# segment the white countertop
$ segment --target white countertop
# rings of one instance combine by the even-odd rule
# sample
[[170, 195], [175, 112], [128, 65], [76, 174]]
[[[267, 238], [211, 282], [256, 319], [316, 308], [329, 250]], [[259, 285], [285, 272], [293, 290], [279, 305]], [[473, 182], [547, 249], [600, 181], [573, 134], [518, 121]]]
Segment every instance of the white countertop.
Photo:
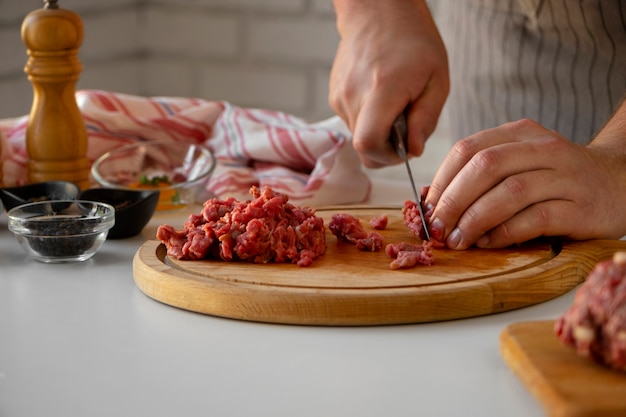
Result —
[[[175, 214], [157, 214], [139, 237], [106, 242], [94, 258], [79, 264], [43, 264], [28, 259], [6, 227], [6, 213], [0, 215], [0, 416], [14, 417], [55, 416], [300, 416], [491, 416], [524, 417], [545, 415], [541, 407], [499, 356], [498, 336], [507, 324], [520, 321], [557, 318], [572, 303], [573, 291], [555, 300], [520, 310], [476, 318], [437, 323], [378, 327], [308, 327], [254, 323], [206, 316], [170, 307], [148, 298], [134, 285], [131, 262], [136, 251], [146, 239], [153, 239], [157, 225], [186, 219], [189, 210]], [[407, 191], [392, 180], [378, 180], [372, 194], [372, 202], [400, 201]]]

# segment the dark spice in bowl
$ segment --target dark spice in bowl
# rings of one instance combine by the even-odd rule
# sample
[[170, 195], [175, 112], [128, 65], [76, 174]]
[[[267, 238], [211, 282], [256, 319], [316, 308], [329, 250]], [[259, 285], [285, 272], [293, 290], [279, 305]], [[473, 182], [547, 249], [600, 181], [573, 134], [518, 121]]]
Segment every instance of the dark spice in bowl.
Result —
[[115, 209], [110, 205], [96, 202], [80, 200], [54, 200], [23, 205], [13, 208], [8, 212], [9, 220], [9, 228], [15, 235], [22, 248], [34, 259], [44, 262], [58, 262], [83, 261], [93, 256], [106, 240], [107, 233], [114, 223]]
[[[94, 219], [87, 219], [76, 223], [76, 218], [70, 218], [66, 220], [61, 219], [57, 220], [47, 220], [44, 227], [40, 227], [32, 222], [24, 222], [24, 226], [35, 231], [33, 234], [25, 237], [29, 242], [30, 247], [41, 255], [47, 257], [58, 257], [67, 256], [72, 257], [82, 255], [92, 247], [97, 237], [97, 235], [90, 232], [98, 221]], [[34, 220], [40, 222], [41, 218]]]

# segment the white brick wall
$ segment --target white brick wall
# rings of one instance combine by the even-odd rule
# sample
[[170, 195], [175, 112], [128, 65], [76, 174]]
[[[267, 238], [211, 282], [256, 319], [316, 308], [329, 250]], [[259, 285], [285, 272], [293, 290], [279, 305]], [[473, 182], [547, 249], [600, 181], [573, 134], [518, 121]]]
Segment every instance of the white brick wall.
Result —
[[[79, 13], [84, 23], [85, 38], [79, 54], [84, 66], [77, 88], [97, 88], [143, 95], [191, 96], [230, 101], [241, 106], [262, 107], [286, 111], [311, 121], [317, 121], [333, 114], [327, 103], [327, 80], [338, 39], [331, 0], [116, 0], [104, 2], [95, 0], [59, 0], [60, 6]], [[26, 114], [30, 107], [32, 92], [23, 72], [26, 54], [20, 35], [21, 22], [27, 13], [41, 6], [41, 1], [7, 0], [0, 2], [0, 48], [3, 58], [0, 62], [0, 118]]]
[[213, 60], [237, 60], [241, 47], [242, 40], [243, 20], [240, 15], [230, 12], [213, 11], [205, 9], [179, 7], [174, 5], [162, 6], [157, 5], [144, 10], [141, 14], [140, 24], [141, 28], [141, 45], [150, 55], [161, 56], [168, 56], [174, 59], [182, 59], [196, 57], [204, 59], [209, 63]]
[[[180, 96], [224, 100], [246, 107], [260, 107], [286, 111], [313, 122], [333, 115], [327, 103], [328, 79], [338, 39], [332, 0], [59, 0], [59, 6], [78, 12], [84, 22], [85, 38], [79, 55], [84, 66], [77, 88], [94, 88], [150, 96]], [[32, 89], [23, 71], [27, 56], [20, 35], [21, 22], [28, 13], [44, 4], [39, 0], [0, 0], [0, 119], [28, 114], [32, 100]], [[425, 157], [414, 161], [416, 176], [431, 176], [448, 148], [448, 140], [431, 140]], [[399, 167], [378, 171], [382, 175], [405, 175]]]

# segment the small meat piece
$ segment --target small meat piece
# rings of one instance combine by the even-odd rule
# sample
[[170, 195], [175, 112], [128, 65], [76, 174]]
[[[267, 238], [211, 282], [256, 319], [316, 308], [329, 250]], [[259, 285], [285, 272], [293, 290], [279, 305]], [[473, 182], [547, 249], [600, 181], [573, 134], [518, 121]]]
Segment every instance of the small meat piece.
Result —
[[182, 252], [182, 248], [186, 241], [186, 233], [183, 231], [178, 231], [173, 227], [169, 225], [164, 225], [159, 227], [157, 231], [157, 238], [167, 246], [167, 255], [178, 259], [183, 256]]
[[359, 219], [350, 214], [341, 212], [342, 213], [336, 213], [332, 215], [330, 222], [328, 226], [330, 231], [340, 240], [355, 244], [359, 239], [363, 239], [367, 237], [367, 233], [364, 228]]
[[373, 252], [378, 251], [382, 248], [384, 239], [379, 233], [374, 232], [370, 232], [365, 238], [359, 239], [356, 241], [356, 245], [359, 250], [364, 251], [368, 251]]
[[404, 223], [408, 228], [410, 232], [419, 238], [423, 240], [426, 238], [418, 208], [417, 203], [411, 200], [405, 200], [403, 207], [402, 212]]
[[370, 220], [370, 224], [372, 228], [379, 230], [383, 230], [387, 227], [388, 221], [388, 217], [386, 213], [384, 213], [371, 219]]
[[[422, 240], [426, 239], [426, 234], [423, 227], [417, 203], [414, 201], [408, 200], [404, 202], [402, 210], [403, 219], [404, 223], [412, 234]], [[443, 240], [443, 236], [438, 236], [439, 231], [430, 229], [430, 240], [434, 248], [441, 248], [445, 247], [445, 243]], [[430, 222], [434, 209], [435, 208], [424, 210], [424, 217], [427, 223]], [[424, 200], [428, 192], [429, 187], [427, 186], [422, 188], [421, 193], [422, 202]]]
[[403, 242], [398, 244], [388, 244], [385, 249], [386, 254], [390, 257], [395, 258], [390, 264], [390, 270], [410, 268], [420, 265], [434, 265], [434, 255], [432, 252], [432, 245], [427, 241], [423, 241], [421, 245], [415, 245]]
[[414, 251], [418, 252], [424, 249], [423, 243], [418, 245], [409, 243], [402, 242], [400, 243], [391, 243], [386, 245], [385, 251], [387, 256], [391, 258], [396, 258], [399, 252], [404, 251]]
[[253, 186], [250, 191], [254, 200], [238, 201], [234, 198], [206, 200], [200, 214], [191, 214], [180, 231], [169, 225], [161, 225], [157, 231], [157, 237], [166, 246], [168, 255], [173, 258], [190, 260], [211, 258], [229, 261], [244, 261], [257, 263], [278, 262], [290, 262], [302, 266], [310, 266], [314, 259], [326, 252], [324, 219], [316, 216], [313, 209], [306, 207], [299, 207], [289, 203], [286, 195], [274, 192], [268, 186], [262, 191]]
[[587, 357], [596, 362], [622, 372], [626, 372], [626, 252], [619, 252], [614, 255], [613, 259], [599, 263], [591, 272], [584, 284], [578, 289], [572, 306], [555, 322], [555, 332], [559, 340], [566, 345], [575, 348], [580, 355]]
[[377, 251], [381, 249], [383, 244], [383, 237], [379, 234], [375, 232], [367, 233], [359, 219], [349, 213], [334, 213], [329, 224], [329, 228], [338, 240], [342, 240], [356, 245], [359, 250], [366, 251]]

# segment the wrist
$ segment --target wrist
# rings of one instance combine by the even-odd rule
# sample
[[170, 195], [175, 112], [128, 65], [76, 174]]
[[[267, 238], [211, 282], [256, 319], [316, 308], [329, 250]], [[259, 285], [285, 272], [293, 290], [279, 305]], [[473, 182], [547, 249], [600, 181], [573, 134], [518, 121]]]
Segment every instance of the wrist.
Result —
[[430, 18], [430, 12], [426, 0], [333, 0], [333, 5], [335, 10], [338, 33], [342, 36], [349, 30], [350, 24], [356, 21], [367, 21], [384, 18], [389, 15], [404, 15], [404, 10], [411, 9], [420, 13], [426, 13]]
[[600, 151], [600, 152], [605, 151], [609, 154], [626, 161], [626, 102], [624, 100], [613, 115], [588, 146], [590, 149]]

